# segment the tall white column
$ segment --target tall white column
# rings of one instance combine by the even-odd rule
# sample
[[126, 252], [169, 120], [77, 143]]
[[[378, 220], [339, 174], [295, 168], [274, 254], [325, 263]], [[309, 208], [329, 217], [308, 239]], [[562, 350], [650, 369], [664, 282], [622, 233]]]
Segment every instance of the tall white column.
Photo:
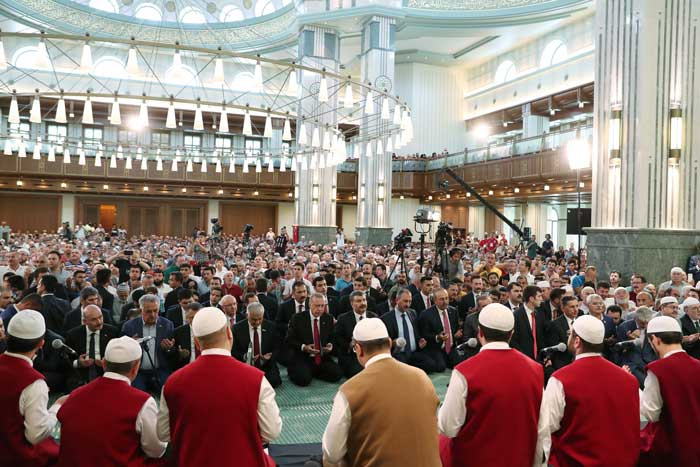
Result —
[[[357, 224], [358, 244], [386, 244], [390, 242], [392, 233], [390, 214], [392, 186], [392, 162], [391, 153], [383, 150], [378, 154], [376, 140], [370, 143], [371, 157], [367, 155], [368, 140], [362, 146], [358, 170], [358, 211]], [[374, 16], [365, 23], [362, 32], [361, 74], [363, 82], [369, 83], [388, 94], [392, 94], [394, 83], [395, 53], [395, 19], [387, 17]], [[360, 134], [379, 134], [390, 122], [381, 120], [378, 110], [374, 116], [364, 118]], [[375, 100], [375, 108], [381, 109], [382, 97]], [[382, 147], [386, 148], [387, 141], [382, 139]]]
[[[308, 170], [297, 170], [295, 177], [295, 220], [299, 227], [299, 234], [309, 241], [328, 243], [334, 241], [336, 224], [336, 206], [337, 174], [335, 166], [327, 167], [326, 162], [329, 158], [329, 152], [320, 148], [315, 148], [314, 155], [307, 158], [306, 165]], [[307, 118], [306, 128], [308, 142], [307, 149], [311, 147], [314, 131], [318, 131], [320, 143], [324, 142], [328, 127], [336, 121], [335, 112], [338, 97], [339, 83], [333, 79], [327, 78], [328, 102], [320, 103], [317, 98], [321, 77], [318, 73], [303, 71], [300, 76], [301, 94], [305, 97], [310, 94], [315, 97], [302, 99], [298, 109], [299, 115]], [[325, 68], [328, 72], [338, 73], [339, 41], [337, 31], [326, 27], [307, 25], [300, 30], [299, 51], [300, 64], [320, 69]], [[298, 121], [297, 129], [301, 128]]]
[[[695, 107], [700, 104], [700, 92], [696, 91], [695, 77], [700, 71], [700, 48], [696, 40], [700, 12], [695, 0], [677, 0], [662, 2], [651, 0], [597, 0], [596, 25], [595, 136], [593, 154], [592, 228], [588, 237], [589, 260], [605, 272], [616, 268], [625, 273], [643, 271], [651, 281], [666, 280], [671, 266], [683, 266], [700, 237], [694, 231], [700, 227], [697, 206], [700, 196], [697, 174], [700, 154], [693, 146], [700, 128], [700, 121], [694, 118]], [[677, 131], [672, 131], [672, 116], [679, 117]]]
[[72, 228], [75, 224], [75, 194], [61, 194], [61, 216], [62, 222], [69, 222]]

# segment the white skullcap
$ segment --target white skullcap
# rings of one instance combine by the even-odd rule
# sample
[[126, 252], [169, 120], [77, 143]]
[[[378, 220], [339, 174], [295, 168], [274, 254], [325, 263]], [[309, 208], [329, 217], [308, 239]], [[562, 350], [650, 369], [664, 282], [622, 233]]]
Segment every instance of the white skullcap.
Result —
[[620, 291], [625, 292], [627, 292], [627, 289], [623, 287], [617, 287], [614, 291], [613, 293], [616, 293]]
[[693, 297], [687, 297], [683, 302], [683, 308], [688, 307], [696, 305], [700, 305], [700, 300], [697, 299]]
[[573, 323], [573, 329], [580, 338], [591, 344], [599, 344], [603, 343], [605, 334], [605, 328], [603, 323], [601, 320], [589, 315], [585, 315], [575, 319]]
[[574, 291], [573, 287], [572, 286], [567, 284], [561, 287], [565, 292], [568, 292], [573, 293]]
[[19, 339], [26, 339], [28, 340], [42, 338], [45, 334], [46, 330], [44, 317], [38, 311], [32, 310], [22, 310], [15, 315], [10, 322], [7, 330], [8, 334]]
[[685, 273], [685, 271], [680, 267], [676, 267], [678, 266], [671, 268], [671, 274], [676, 273], [686, 274]]
[[671, 317], [667, 316], [658, 316], [649, 321], [646, 329], [646, 333], [649, 334], [667, 332], [682, 333], [680, 325], [677, 320]]
[[378, 318], [365, 318], [357, 323], [353, 331], [353, 340], [360, 342], [365, 342], [380, 339], [384, 339], [389, 338], [387, 329], [383, 321]]
[[480, 325], [495, 330], [507, 332], [513, 330], [514, 324], [514, 316], [512, 311], [504, 305], [497, 303], [492, 303], [487, 305], [480, 311], [478, 320]]
[[668, 304], [674, 303], [677, 304], [678, 302], [676, 298], [672, 296], [668, 296], [661, 298], [660, 303], [662, 306]]
[[192, 330], [195, 337], [200, 337], [208, 335], [220, 330], [229, 322], [222, 310], [214, 307], [206, 307], [199, 310], [192, 321]]
[[540, 281], [536, 283], [536, 286], [540, 288], [551, 288], [549, 281]]
[[127, 336], [123, 336], [119, 338], [111, 339], [107, 344], [104, 358], [109, 362], [114, 363], [129, 363], [140, 359], [142, 355], [142, 349], [135, 339]]

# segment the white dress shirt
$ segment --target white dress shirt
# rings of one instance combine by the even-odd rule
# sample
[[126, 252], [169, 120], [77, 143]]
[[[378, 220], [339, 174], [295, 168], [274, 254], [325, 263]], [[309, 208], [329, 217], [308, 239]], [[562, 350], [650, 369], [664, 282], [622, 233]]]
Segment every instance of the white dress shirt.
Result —
[[[423, 301], [426, 308], [426, 309], [429, 308], [429, 296], [425, 295], [421, 292], [420, 291], [420, 295]], [[430, 303], [430, 306], [432, 306], [432, 303]]]
[[[544, 452], [546, 461], [548, 461], [551, 448], [551, 435], [560, 429], [560, 423], [564, 416], [566, 401], [564, 389], [562, 384], [557, 378], [552, 376], [548, 382], [544, 394], [542, 406], [545, 412], [541, 411], [538, 429], [539, 444]], [[591, 352], [576, 355], [575, 360], [591, 357], [600, 357], [602, 354]]]
[[[101, 360], [100, 347], [100, 332], [95, 330], [95, 360]], [[92, 332], [87, 326], [85, 326], [86, 332], [86, 352], [85, 354], [86, 358], [89, 358], [90, 342], [90, 336]], [[73, 361], [73, 368], [79, 368], [79, 363], [78, 359]]]
[[[57, 422], [56, 415], [60, 407], [60, 404], [55, 403], [47, 410], [49, 398], [49, 389], [46, 383], [43, 379], [38, 379], [29, 385], [21, 392], [19, 400], [19, 412], [24, 418], [25, 437], [30, 444], [35, 445], [49, 437]], [[32, 360], [24, 355], [5, 351], [5, 355], [11, 357], [23, 360], [31, 367], [33, 364]]]
[[[316, 319], [318, 320], [319, 340], [319, 344], [322, 348], [323, 346], [322, 342], [320, 342], [321, 326], [320, 317], [316, 318], [311, 312], [310, 310], [306, 311], [309, 313], [310, 317], [310, 322], [311, 332], [312, 338], [314, 335], [314, 320]], [[302, 352], [303, 352], [304, 346], [307, 344], [302, 344], [301, 347]], [[313, 345], [314, 343], [310, 344]], [[319, 350], [321, 349], [316, 349]]]
[[[167, 447], [167, 443], [161, 442], [158, 438], [156, 431], [157, 416], [158, 412], [156, 403], [153, 397], [149, 397], [143, 405], [137, 416], [135, 427], [136, 432], [140, 435], [140, 443], [144, 452], [148, 457], [155, 458], [159, 458], [164, 454]], [[103, 376], [105, 378], [124, 382], [131, 385], [131, 381], [127, 377], [117, 373], [109, 372], [105, 372]]]
[[[260, 386], [257, 411], [258, 425], [261, 437], [264, 442], [268, 442], [272, 441], [278, 437], [282, 428], [282, 421], [280, 415], [278, 406], [275, 400], [275, 391], [263, 375]], [[157, 421], [157, 435], [160, 440], [165, 442], [170, 441], [170, 425], [169, 410], [163, 392], [161, 392], [160, 405]], [[229, 350], [215, 348], [203, 350], [200, 355], [219, 355], [226, 356], [233, 358]], [[229, 416], [229, 414], [221, 414], [221, 416]]]
[[[658, 379], [651, 370], [647, 370], [644, 386], [644, 390], [640, 394], [640, 411], [641, 419], [650, 422], [657, 422], [660, 417], [664, 402], [662, 397]], [[683, 349], [669, 351], [663, 358], [666, 358], [676, 353], [685, 352]]]
[[[337, 464], [344, 458], [347, 452], [347, 439], [351, 423], [351, 414], [349, 404], [344, 394], [339, 390], [335, 396], [331, 414], [322, 439], [322, 447], [324, 458], [331, 463]], [[381, 353], [370, 358], [365, 364], [365, 368], [378, 361], [383, 359], [392, 358], [389, 353]]]
[[[449, 438], [453, 438], [457, 436], [465, 423], [467, 412], [466, 405], [468, 393], [468, 384], [463, 374], [457, 370], [453, 370], [443, 404], [439, 410], [438, 415], [438, 426], [439, 432]], [[480, 352], [486, 350], [510, 350], [509, 344], [505, 342], [490, 342], [481, 347]], [[533, 466], [537, 466], [541, 465], [540, 456], [542, 449], [538, 440], [533, 461]], [[544, 415], [544, 398], [540, 408], [539, 420], [541, 421]]]

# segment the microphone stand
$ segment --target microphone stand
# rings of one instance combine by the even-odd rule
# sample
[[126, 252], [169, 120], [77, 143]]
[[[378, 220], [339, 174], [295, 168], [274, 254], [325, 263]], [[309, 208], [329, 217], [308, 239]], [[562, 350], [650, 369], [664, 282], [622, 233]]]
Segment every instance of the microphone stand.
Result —
[[161, 390], [163, 385], [158, 375], [157, 369], [149, 351], [149, 346], [148, 344], [149, 340], [144, 340], [140, 344], [143, 348], [144, 352], [147, 356], [153, 370], [153, 376], [155, 380], [158, 385], [158, 389]]

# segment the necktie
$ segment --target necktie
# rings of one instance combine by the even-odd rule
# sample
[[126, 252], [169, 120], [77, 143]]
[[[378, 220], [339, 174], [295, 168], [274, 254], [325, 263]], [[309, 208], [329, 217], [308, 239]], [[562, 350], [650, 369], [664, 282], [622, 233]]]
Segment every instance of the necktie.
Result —
[[[260, 357], [260, 345], [258, 332], [258, 328], [257, 327], [253, 329], [253, 351], [254, 357], [256, 356]], [[255, 366], [259, 366], [261, 362], [259, 357], [258, 360], [255, 360]]]
[[[314, 345], [317, 350], [321, 350], [320, 340], [320, 336], [318, 324], [318, 318], [314, 318], [314, 326], [313, 330], [314, 336]], [[321, 357], [320, 352], [314, 356], [314, 362], [316, 365], [320, 365], [321, 361]]]
[[537, 356], [537, 350], [538, 348], [537, 343], [536, 322], [534, 310], [531, 314], [531, 322], [533, 341], [533, 354], [535, 359]]
[[303, 306], [304, 305], [300, 304], [298, 306], [298, 313], [304, 312], [303, 311]]
[[446, 311], [442, 311], [442, 318], [444, 329], [444, 331], [447, 336], [447, 340], [445, 343], [445, 351], [449, 354], [451, 350], [452, 342], [451, 330], [450, 329], [448, 316]]
[[360, 315], [359, 318], [358, 322], [359, 320], [360, 322], [363, 318], [363, 315]]
[[407, 343], [406, 347], [404, 348], [404, 352], [409, 351], [409, 352], [413, 352], [413, 343], [410, 334], [406, 317], [406, 313], [402, 313], [401, 315], [402, 319], [403, 335]]
[[[88, 359], [95, 359], [96, 354], [95, 343], [95, 334], [93, 331], [90, 336], [88, 355]], [[94, 364], [89, 367], [88, 371], [89, 377], [89, 381], [91, 381], [97, 377], [97, 370]]]
[[700, 321], [694, 321], [695, 331], [699, 333], [700, 333]]
[[430, 298], [430, 296], [428, 296], [426, 300], [427, 304], [427, 308], [430, 308], [432, 306]]

